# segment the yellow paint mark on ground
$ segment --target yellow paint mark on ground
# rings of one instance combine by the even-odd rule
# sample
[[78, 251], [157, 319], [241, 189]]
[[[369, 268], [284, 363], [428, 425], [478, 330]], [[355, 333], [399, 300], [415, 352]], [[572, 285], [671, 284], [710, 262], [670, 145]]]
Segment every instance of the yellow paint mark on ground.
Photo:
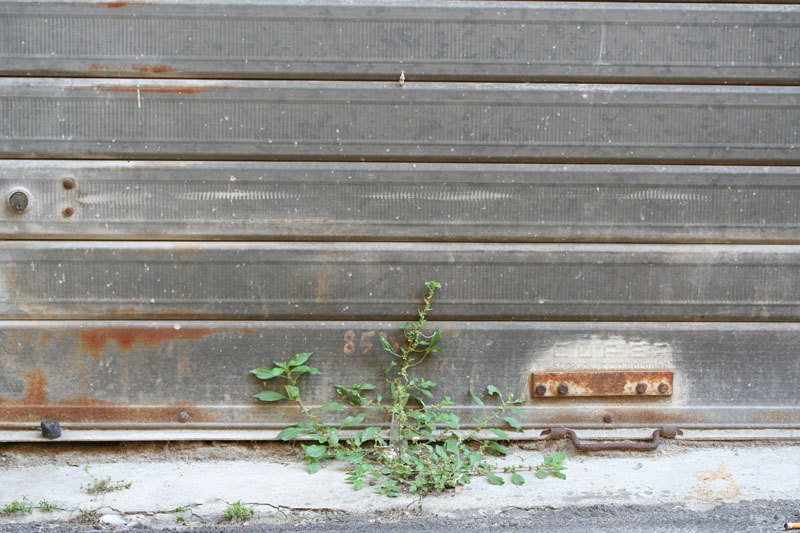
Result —
[[741, 492], [741, 487], [735, 482], [733, 474], [727, 471], [725, 465], [721, 465], [715, 470], [711, 470], [701, 471], [693, 476], [698, 480], [698, 484], [690, 489], [696, 499], [706, 502], [728, 500], [733, 499], [739, 496]]

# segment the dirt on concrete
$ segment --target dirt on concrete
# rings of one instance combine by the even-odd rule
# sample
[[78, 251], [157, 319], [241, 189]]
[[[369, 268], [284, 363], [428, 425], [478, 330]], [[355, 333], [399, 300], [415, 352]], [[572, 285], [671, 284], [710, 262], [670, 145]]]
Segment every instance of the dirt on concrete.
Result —
[[[244, 442], [240, 441], [108, 442], [84, 443], [49, 441], [40, 443], [0, 443], [0, 468], [7, 466], [19, 467], [48, 465], [59, 466], [77, 466], [94, 463], [127, 462], [132, 463], [216, 461], [231, 461], [235, 460], [276, 462], [280, 463], [300, 459], [302, 452], [299, 442], [290, 443], [267, 441]], [[625, 457], [638, 456], [647, 457], [653, 454], [667, 455], [705, 448], [724, 448], [737, 449], [790, 446], [799, 446], [800, 442], [795, 440], [709, 441], [664, 441], [656, 452], [609, 451], [580, 453], [575, 451], [567, 440], [545, 441], [513, 441], [510, 450], [537, 451], [546, 455], [558, 452], [566, 452], [576, 461], [580, 462], [581, 457]]]
[[80, 466], [85, 464], [122, 462], [133, 463], [254, 460], [273, 462], [283, 462], [297, 459], [301, 449], [299, 444], [276, 442], [228, 442], [222, 441], [198, 442], [190, 441], [168, 442], [117, 442], [77, 444], [73, 442], [55, 442], [40, 443], [10, 443], [0, 444], [0, 468], [7, 466], [19, 467], [48, 465], [59, 466]]

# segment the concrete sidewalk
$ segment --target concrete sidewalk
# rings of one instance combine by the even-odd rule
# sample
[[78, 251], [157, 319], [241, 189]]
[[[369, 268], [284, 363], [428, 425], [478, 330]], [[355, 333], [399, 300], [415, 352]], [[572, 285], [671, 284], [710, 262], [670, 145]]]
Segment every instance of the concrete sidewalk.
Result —
[[[333, 462], [314, 475], [307, 474], [295, 451], [290, 445], [181, 444], [110, 446], [74, 448], [33, 445], [7, 445], [0, 449], [0, 507], [27, 498], [34, 506], [33, 512], [0, 516], [0, 523], [58, 520], [99, 520], [112, 525], [175, 526], [181, 524], [207, 524], [219, 521], [225, 508], [237, 500], [253, 508], [260, 520], [332, 514], [383, 513], [421, 507], [422, 512], [440, 516], [490, 516], [509, 509], [558, 508], [579, 505], [652, 505], [675, 504], [701, 510], [720, 504], [760, 500], [797, 500], [800, 494], [800, 443], [727, 444], [715, 446], [669, 442], [653, 453], [617, 452], [599, 455], [575, 453], [564, 443], [531, 443], [511, 448], [510, 462], [520, 458], [537, 465], [545, 454], [562, 449], [567, 453], [568, 480], [549, 479], [539, 480], [527, 473], [525, 486], [494, 486], [478, 477], [460, 491], [425, 498], [420, 504], [410, 497], [387, 498], [366, 487], [358, 492], [345, 482], [345, 465]], [[131, 486], [103, 494], [89, 494], [87, 489], [94, 479], [120, 482]], [[47, 513], [36, 507], [42, 499], [57, 505], [55, 510]], [[784, 519], [800, 521], [800, 504], [796, 515]]]

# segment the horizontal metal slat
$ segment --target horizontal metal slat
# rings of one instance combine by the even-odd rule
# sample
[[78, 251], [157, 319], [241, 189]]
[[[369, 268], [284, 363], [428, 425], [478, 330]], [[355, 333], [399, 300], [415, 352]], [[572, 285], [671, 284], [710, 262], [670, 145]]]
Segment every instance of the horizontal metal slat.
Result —
[[701, 163], [800, 164], [800, 87], [788, 87], [507, 84], [398, 84], [357, 82], [180, 81], [0, 78], [0, 158], [47, 157], [89, 159], [249, 159], [421, 161]]
[[[268, 428], [299, 421], [299, 412], [286, 403], [262, 404], [252, 397], [265, 387], [281, 389], [281, 383], [261, 382], [248, 373], [251, 369], [283, 360], [300, 351], [314, 352], [309, 364], [321, 369], [321, 375], [304, 377], [301, 386], [307, 406], [336, 400], [333, 384], [372, 383], [387, 397], [382, 377], [391, 357], [382, 351], [375, 335], [376, 329], [392, 336], [397, 325], [383, 322], [320, 323], [316, 322], [0, 322], [0, 365], [0, 428], [28, 428], [43, 420], [58, 420], [67, 427], [137, 429], [142, 440], [148, 439], [146, 428]], [[681, 427], [800, 428], [800, 409], [795, 402], [800, 363], [795, 353], [800, 336], [799, 324], [559, 323], [448, 323], [428, 324], [442, 329], [441, 353], [419, 368], [419, 375], [437, 383], [437, 397], [450, 396], [465, 425], [478, 413], [467, 392], [471, 388], [480, 394], [489, 383], [522, 399], [525, 427], [615, 427], [677, 425]], [[673, 390], [670, 396], [539, 398], [531, 393], [529, 375], [541, 371], [606, 371], [611, 370], [635, 371], [674, 370]], [[330, 421], [340, 414], [327, 412]]]
[[398, 79], [402, 70], [408, 80], [515, 81], [686, 81], [797, 84], [800, 79], [800, 8], [796, 6], [740, 5], [672, 5], [660, 3], [590, 3], [508, 2], [474, 3], [387, 1], [249, 2], [241, 0], [233, 2], [120, 2], [106, 3], [50, 2], [2, 2], [0, 10], [0, 75], [216, 78]]
[[444, 287], [435, 307], [435, 319], [541, 320], [546, 319], [639, 320], [799, 320], [800, 246], [490, 244], [400, 243], [393, 244], [204, 242], [188, 243], [6, 241], [0, 251], [0, 316], [7, 318], [129, 318], [312, 319], [326, 320], [383, 318], [400, 319], [414, 313], [425, 280], [438, 280]]
[[800, 242], [800, 167], [640, 166], [428, 164], [179, 162], [89, 162], [0, 160], [0, 189], [6, 201], [15, 191], [24, 190], [30, 203], [21, 214], [5, 208], [0, 215], [0, 237], [16, 239], [233, 239], [380, 240], [583, 241], [652, 241]]

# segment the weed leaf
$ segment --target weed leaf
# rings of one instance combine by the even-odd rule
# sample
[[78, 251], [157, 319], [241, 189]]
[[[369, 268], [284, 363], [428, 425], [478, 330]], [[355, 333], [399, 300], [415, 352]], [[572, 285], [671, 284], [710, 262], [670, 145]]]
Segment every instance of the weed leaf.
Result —
[[295, 367], [291, 370], [295, 373], [303, 374], [305, 373], [316, 374], [320, 374], [320, 372], [317, 368], [311, 367], [305, 365], [302, 365]]
[[373, 440], [377, 437], [380, 431], [381, 427], [367, 427], [363, 432], [362, 437], [361, 435], [362, 442]]
[[487, 472], [486, 477], [487, 475], [487, 479], [491, 484], [496, 485], [502, 485], [504, 484], [504, 480], [500, 477], [490, 472]]
[[518, 486], [522, 485], [526, 482], [523, 476], [517, 472], [513, 472], [511, 479], [512, 483]]
[[277, 436], [277, 439], [284, 441], [289, 441], [294, 439], [301, 435], [309, 432], [308, 430], [295, 426], [294, 426], [283, 429]]
[[484, 405], [483, 401], [475, 394], [471, 388], [470, 387], [469, 392], [469, 393], [472, 399], [475, 403], [477, 405], [481, 407], [485, 406]]
[[273, 368], [262, 367], [249, 371], [253, 374], [259, 379], [263, 380], [267, 380], [272, 379], [282, 374], [283, 371], [279, 368]]
[[307, 361], [312, 355], [312, 353], [299, 353], [294, 355], [288, 363], [289, 367], [296, 367], [301, 365]]
[[380, 341], [383, 349], [388, 352], [390, 353], [394, 353], [394, 352], [391, 345], [385, 338], [381, 333], [376, 331], [376, 334]]
[[344, 421], [342, 422], [340, 427], [343, 428], [360, 424], [365, 418], [365, 414], [361, 413], [361, 414], [346, 417]]
[[262, 401], [268, 402], [272, 402], [282, 400], [287, 398], [284, 395], [274, 391], [264, 391], [255, 395], [255, 399], [256, 398]]
[[490, 440], [489, 444], [489, 448], [495, 452], [501, 455], [507, 455], [508, 451], [507, 447], [503, 446], [496, 442]]
[[284, 387], [287, 393], [289, 399], [293, 400], [297, 400], [299, 397], [299, 388], [295, 386], [291, 385], [285, 385]]
[[551, 463], [559, 463], [563, 462], [566, 458], [566, 454], [560, 452], [555, 454], [554, 454], [547, 457], [546, 460], [547, 461]]
[[325, 404], [320, 407], [320, 409], [327, 410], [335, 410], [339, 411], [348, 409], [346, 407], [334, 402], [330, 402]]
[[522, 427], [519, 421], [516, 419], [512, 417], [505, 417], [503, 418], [506, 422], [506, 423], [517, 431], [522, 431]]
[[491, 428], [490, 431], [495, 434], [498, 438], [505, 440], [509, 440], [509, 438], [505, 431], [502, 430], [498, 428]]
[[319, 458], [326, 454], [327, 448], [325, 445], [315, 444], [317, 445], [308, 445], [303, 447], [306, 453], [306, 457], [313, 458]]

